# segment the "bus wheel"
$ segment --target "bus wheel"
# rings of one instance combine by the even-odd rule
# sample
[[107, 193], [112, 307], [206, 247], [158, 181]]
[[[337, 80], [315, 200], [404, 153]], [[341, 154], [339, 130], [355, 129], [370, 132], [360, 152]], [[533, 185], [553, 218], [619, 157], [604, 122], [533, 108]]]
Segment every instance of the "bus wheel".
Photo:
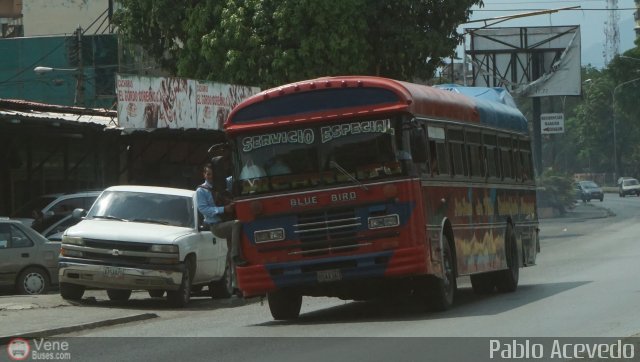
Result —
[[505, 246], [505, 253], [506, 251], [508, 269], [497, 272], [496, 285], [499, 292], [513, 292], [517, 289], [519, 278], [519, 259], [516, 240], [512, 225], [508, 223], [505, 238], [506, 239]]
[[448, 238], [444, 235], [443, 247], [444, 278], [430, 278], [430, 284], [429, 286], [430, 292], [427, 296], [428, 300], [428, 306], [435, 311], [443, 311], [448, 309], [452, 306], [455, 292], [457, 287], [454, 266], [454, 262], [453, 253]]
[[495, 288], [496, 284], [493, 277], [493, 273], [483, 273], [481, 274], [475, 274], [470, 276], [471, 283], [472, 287], [474, 293], [479, 294], [489, 294], [493, 292]]
[[271, 292], [267, 294], [268, 304], [272, 315], [275, 320], [289, 320], [298, 318], [300, 312], [302, 300], [302, 295], [286, 290], [276, 290], [278, 291]]

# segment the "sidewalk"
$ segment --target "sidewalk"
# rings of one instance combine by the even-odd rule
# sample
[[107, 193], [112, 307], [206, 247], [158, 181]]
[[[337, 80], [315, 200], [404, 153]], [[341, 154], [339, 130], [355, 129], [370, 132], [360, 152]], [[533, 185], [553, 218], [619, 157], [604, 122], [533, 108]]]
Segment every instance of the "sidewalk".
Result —
[[109, 301], [105, 291], [97, 290], [88, 290], [80, 303], [66, 301], [54, 290], [48, 294], [40, 295], [18, 295], [0, 294], [0, 345], [5, 345], [13, 338], [17, 337], [34, 338], [39, 338], [71, 333], [83, 330], [157, 318], [177, 316], [195, 310], [199, 311], [238, 307], [255, 301], [258, 299], [223, 299], [213, 300], [209, 297], [193, 297], [187, 308], [181, 309], [170, 308], [163, 298], [150, 298], [145, 291], [135, 291], [128, 302], [115, 302]]

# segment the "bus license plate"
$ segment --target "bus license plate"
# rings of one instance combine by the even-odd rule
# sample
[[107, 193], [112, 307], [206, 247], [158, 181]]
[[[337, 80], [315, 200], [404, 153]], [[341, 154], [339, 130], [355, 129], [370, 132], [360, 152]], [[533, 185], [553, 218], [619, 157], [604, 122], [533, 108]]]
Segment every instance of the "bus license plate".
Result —
[[121, 279], [125, 278], [124, 277], [124, 269], [121, 267], [115, 267], [105, 266], [104, 269], [104, 276], [108, 278]]
[[319, 271], [317, 273], [317, 278], [318, 282], [330, 282], [337, 281], [342, 279], [341, 271], [338, 269], [331, 269], [333, 270], [329, 270]]

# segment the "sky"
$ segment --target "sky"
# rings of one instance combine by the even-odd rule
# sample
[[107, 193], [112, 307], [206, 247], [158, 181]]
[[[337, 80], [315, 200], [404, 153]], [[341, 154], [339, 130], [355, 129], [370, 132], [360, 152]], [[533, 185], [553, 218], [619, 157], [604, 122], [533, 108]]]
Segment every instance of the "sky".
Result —
[[[505, 21], [494, 27], [502, 27], [552, 26], [575, 25], [580, 25], [582, 45], [582, 65], [590, 64], [598, 69], [604, 67], [605, 59], [603, 55], [605, 40], [605, 27], [609, 17], [606, 0], [585, 0], [579, 1], [557, 0], [553, 1], [547, 0], [484, 0], [484, 8], [473, 7], [474, 12], [470, 20], [475, 20], [526, 13], [538, 10], [562, 8], [576, 6], [581, 6], [580, 10], [573, 10], [561, 11], [551, 14], [533, 16]], [[635, 5], [634, 0], [618, 0], [619, 18], [618, 24], [620, 36], [620, 44], [619, 51], [620, 55], [629, 49], [634, 47], [635, 33], [634, 29], [635, 23], [634, 17]], [[464, 31], [464, 28], [477, 28], [483, 26], [483, 23], [470, 23], [460, 27], [458, 31]], [[461, 48], [457, 54], [461, 57]]]

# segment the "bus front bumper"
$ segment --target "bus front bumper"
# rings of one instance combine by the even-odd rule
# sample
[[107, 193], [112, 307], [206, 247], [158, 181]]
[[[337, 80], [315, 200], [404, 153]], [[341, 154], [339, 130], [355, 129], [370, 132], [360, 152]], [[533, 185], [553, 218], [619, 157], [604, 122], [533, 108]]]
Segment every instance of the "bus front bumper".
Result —
[[430, 269], [430, 261], [426, 246], [420, 246], [366, 254], [323, 258], [317, 259], [245, 266], [237, 268], [238, 285], [245, 297], [259, 296], [278, 289], [293, 287], [311, 287], [315, 285], [319, 286], [329, 283], [339, 283], [367, 279], [380, 279], [388, 277], [402, 277], [428, 274]]

